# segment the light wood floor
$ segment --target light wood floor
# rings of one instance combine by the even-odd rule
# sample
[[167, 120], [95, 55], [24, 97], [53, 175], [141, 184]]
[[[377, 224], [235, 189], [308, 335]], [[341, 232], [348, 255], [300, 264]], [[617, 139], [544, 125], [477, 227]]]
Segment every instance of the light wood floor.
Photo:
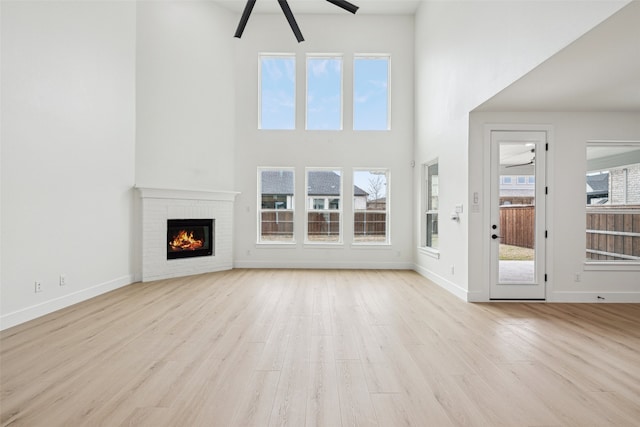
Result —
[[235, 270], [226, 272], [133, 285], [5, 331], [1, 333], [1, 424], [32, 426], [277, 426], [450, 426], [640, 426], [640, 305], [606, 304], [471, 304], [463, 302], [411, 271], [382, 271]]

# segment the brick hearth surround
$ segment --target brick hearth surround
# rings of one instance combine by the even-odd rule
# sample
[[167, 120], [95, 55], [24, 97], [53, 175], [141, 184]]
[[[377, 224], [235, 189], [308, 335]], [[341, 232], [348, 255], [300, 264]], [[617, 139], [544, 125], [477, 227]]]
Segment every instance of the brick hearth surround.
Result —
[[[142, 282], [231, 269], [233, 265], [233, 221], [234, 203], [237, 192], [169, 189], [137, 187], [141, 202], [141, 264]], [[215, 218], [214, 243], [216, 252], [211, 256], [167, 260], [166, 251], [167, 219], [194, 219], [197, 218]]]

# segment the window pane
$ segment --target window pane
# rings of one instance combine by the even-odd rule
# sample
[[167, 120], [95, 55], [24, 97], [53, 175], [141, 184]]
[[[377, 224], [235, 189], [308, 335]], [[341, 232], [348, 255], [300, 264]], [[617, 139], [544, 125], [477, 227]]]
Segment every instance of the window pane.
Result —
[[294, 242], [294, 173], [292, 170], [270, 169], [259, 169], [259, 196], [260, 200], [259, 217], [259, 242]]
[[356, 57], [354, 61], [354, 130], [389, 130], [388, 90], [389, 74], [389, 57], [383, 57], [371, 58], [365, 57]]
[[307, 59], [307, 129], [312, 130], [340, 130], [342, 127], [342, 58], [328, 57], [316, 57]]
[[261, 104], [259, 129], [295, 129], [295, 57], [286, 57], [260, 56], [261, 88]]
[[425, 225], [424, 229], [425, 233], [425, 246], [434, 249], [438, 249], [438, 217], [439, 195], [439, 180], [438, 163], [432, 163], [434, 164], [425, 165], [425, 220]]
[[438, 211], [438, 204], [439, 200], [438, 195], [438, 163], [430, 165], [428, 169], [428, 189], [429, 193], [428, 202], [428, 210]]
[[427, 233], [427, 237], [426, 246], [434, 249], [438, 249], [438, 214], [427, 214], [426, 223]]
[[587, 260], [640, 262], [640, 142], [620, 144], [588, 144], [586, 153], [587, 163], [586, 186], [586, 255]]
[[313, 243], [338, 243], [342, 241], [341, 211], [342, 173], [340, 170], [307, 170], [307, 234], [306, 241]]
[[354, 190], [353, 195], [354, 217], [354, 243], [386, 243], [388, 240], [388, 222], [387, 201], [388, 197], [387, 174], [387, 170], [358, 170], [354, 172]]

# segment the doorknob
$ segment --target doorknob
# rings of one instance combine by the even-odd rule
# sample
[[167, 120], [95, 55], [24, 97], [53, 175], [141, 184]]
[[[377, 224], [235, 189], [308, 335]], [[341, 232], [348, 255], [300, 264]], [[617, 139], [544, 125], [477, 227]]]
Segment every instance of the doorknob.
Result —
[[493, 230], [497, 229], [497, 225], [493, 224], [495, 225], [492, 225], [492, 229], [495, 229]]
[[495, 235], [497, 234], [492, 234], [492, 239], [497, 239], [501, 237], [502, 236]]

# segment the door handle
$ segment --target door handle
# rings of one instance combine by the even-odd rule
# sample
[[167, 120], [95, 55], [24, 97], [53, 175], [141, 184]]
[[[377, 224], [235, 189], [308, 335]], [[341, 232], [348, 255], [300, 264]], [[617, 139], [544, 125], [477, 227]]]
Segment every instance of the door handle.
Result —
[[497, 234], [492, 234], [491, 238], [493, 239], [497, 239], [501, 237], [502, 236], [495, 235]]

